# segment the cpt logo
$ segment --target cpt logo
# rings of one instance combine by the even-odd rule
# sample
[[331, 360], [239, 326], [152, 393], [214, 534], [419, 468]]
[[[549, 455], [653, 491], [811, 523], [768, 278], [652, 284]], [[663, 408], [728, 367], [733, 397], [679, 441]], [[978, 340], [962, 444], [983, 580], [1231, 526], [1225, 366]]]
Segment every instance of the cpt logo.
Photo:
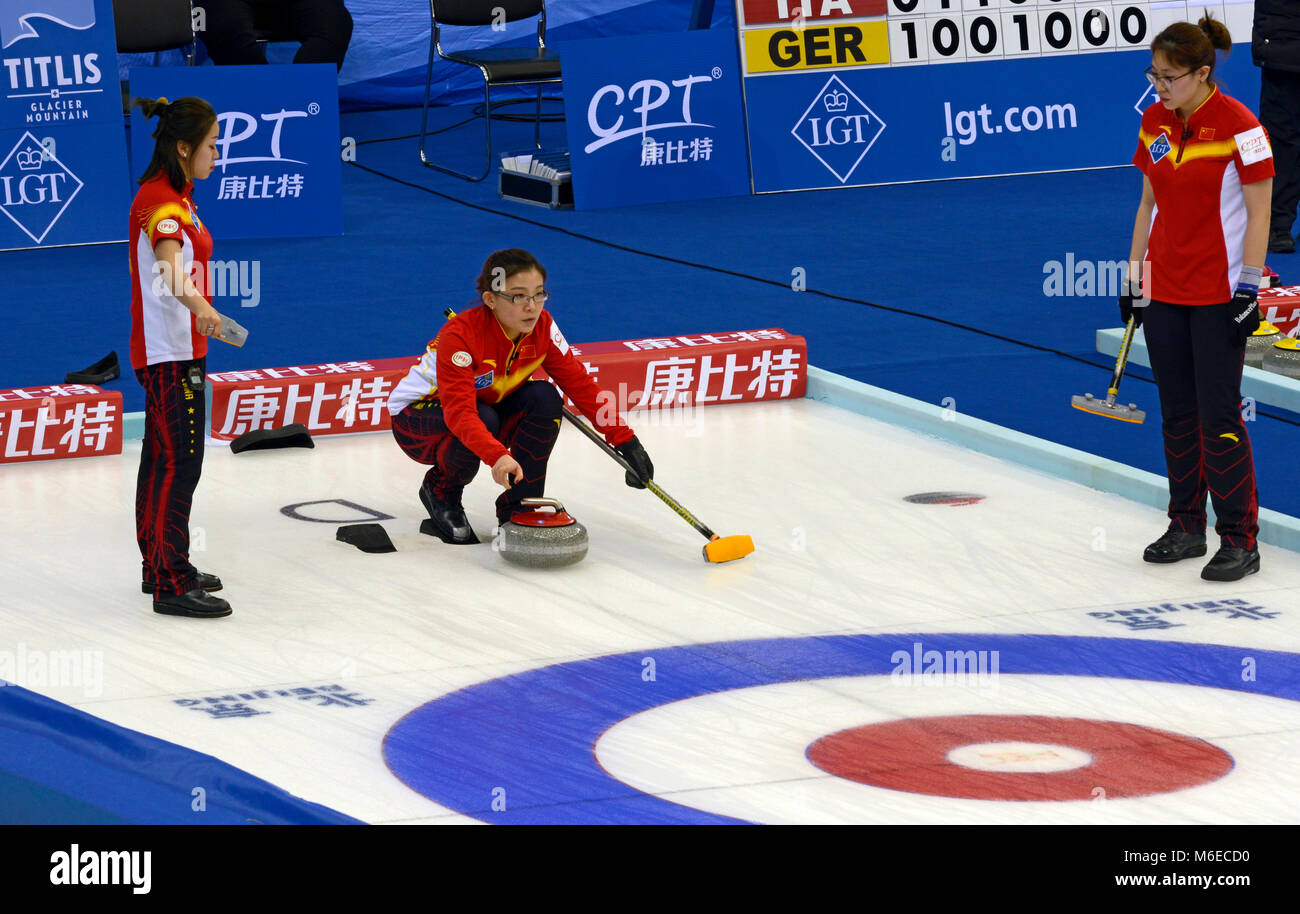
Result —
[[[301, 198], [306, 185], [306, 175], [291, 167], [277, 174], [224, 176], [229, 166], [268, 163], [290, 165], [309, 165], [306, 161], [287, 157], [281, 152], [285, 122], [297, 119], [303, 119], [320, 114], [320, 105], [312, 101], [305, 111], [284, 109], [257, 117], [241, 111], [223, 111], [218, 114], [219, 134], [217, 142], [219, 153], [217, 165], [224, 173], [219, 183], [218, 200], [243, 200]], [[260, 150], [248, 149], [262, 124], [271, 124], [269, 146], [261, 146], [270, 154], [257, 154]], [[232, 147], [244, 143], [239, 154], [232, 154]]]
[[[671, 85], [656, 79], [645, 79], [632, 84], [626, 92], [618, 85], [604, 85], [592, 95], [588, 108], [588, 128], [597, 139], [587, 144], [584, 151], [589, 154], [605, 146], [636, 135], [642, 138], [637, 145], [643, 146], [648, 132], [670, 128], [697, 127], [711, 128], [715, 125], [692, 121], [691, 106], [692, 88], [697, 84], [711, 82], [722, 75], [721, 69], [715, 67], [709, 76], [688, 75], [684, 78], [672, 80]], [[664, 112], [662, 120], [651, 122], [651, 113], [666, 106], [675, 93], [674, 89], [680, 89], [680, 109], [675, 107]], [[625, 103], [630, 105], [634, 119], [630, 126], [626, 126]], [[680, 120], [671, 119], [680, 110]]]
[[842, 184], [846, 183], [886, 126], [871, 109], [836, 76], [831, 76], [791, 132]]
[[29, 19], [46, 19], [72, 29], [83, 30], [93, 27], [95, 23], [94, 0], [36, 0], [29, 4], [7, 0], [0, 12], [0, 48], [6, 49], [23, 38], [38, 37], [38, 32]]
[[84, 184], [53, 155], [29, 132], [25, 132], [0, 165], [0, 208], [35, 244], [40, 244]]

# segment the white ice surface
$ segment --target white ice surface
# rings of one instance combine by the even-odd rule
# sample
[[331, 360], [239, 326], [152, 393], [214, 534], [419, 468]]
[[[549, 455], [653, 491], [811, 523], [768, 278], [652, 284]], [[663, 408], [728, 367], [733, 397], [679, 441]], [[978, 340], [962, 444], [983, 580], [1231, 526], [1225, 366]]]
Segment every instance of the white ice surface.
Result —
[[[421, 467], [404, 456], [387, 433], [317, 440], [315, 450], [208, 454], [192, 514], [195, 564], [222, 577], [235, 614], [219, 621], [160, 617], [139, 590], [139, 557], [134, 538], [134, 493], [139, 441], [118, 456], [1, 468], [0, 657], [74, 651], [98, 653], [103, 677], [19, 683], [108, 720], [215, 756], [306, 798], [370, 822], [464, 822], [468, 819], [417, 794], [386, 769], [381, 752], [383, 736], [405, 713], [441, 695], [492, 678], [575, 659], [703, 642], [845, 633], [938, 632], [1024, 633], [1183, 641], [1300, 651], [1300, 555], [1263, 546], [1262, 573], [1227, 586], [1199, 580], [1200, 561], [1150, 567], [1139, 556], [1166, 524], [1160, 512], [815, 402], [800, 401], [703, 409], [683, 425], [630, 417], [656, 466], [656, 481], [721, 534], [750, 533], [758, 549], [743, 561], [711, 566], [699, 554], [705, 540], [651, 495], [623, 486], [623, 471], [568, 426], [553, 453], [547, 488], [589, 529], [590, 554], [576, 566], [543, 572], [507, 565], [489, 546], [453, 547], [419, 534]], [[882, 689], [880, 676], [836, 683], [829, 702], [826, 683], [801, 683], [706, 696], [639, 715], [610, 730], [599, 748], [601, 763], [629, 784], [702, 809], [763, 821], [959, 822], [978, 821], [1297, 821], [1300, 781], [1293, 764], [1300, 719], [1291, 701], [1149, 682], [1006, 676], [996, 697], [948, 689]], [[986, 713], [1043, 713], [1145, 724], [1209, 739], [1238, 760], [1232, 775], [1212, 785], [1141, 800], [1083, 804], [949, 800], [870, 788], [811, 769], [802, 752], [818, 735], [879, 720], [963, 712], [973, 700]], [[281, 506], [326, 499], [344, 499], [395, 517], [383, 522], [399, 552], [370, 556], [335, 540], [336, 524], [303, 522], [281, 514]], [[287, 697], [249, 703], [270, 713], [224, 720], [175, 702], [186, 699], [338, 683], [371, 703], [337, 707]], [[1252, 621], [1187, 609], [1168, 616], [1180, 628], [1133, 632], [1087, 613], [1230, 597], [1247, 599], [1280, 616]], [[490, 537], [495, 489], [485, 468], [466, 492], [465, 507], [481, 537]], [[987, 496], [967, 507], [908, 504], [902, 496], [941, 489]], [[689, 750], [689, 739], [722, 739], [730, 728], [748, 748], [721, 749], [705, 763]], [[327, 504], [304, 510], [351, 523], [372, 520]]]

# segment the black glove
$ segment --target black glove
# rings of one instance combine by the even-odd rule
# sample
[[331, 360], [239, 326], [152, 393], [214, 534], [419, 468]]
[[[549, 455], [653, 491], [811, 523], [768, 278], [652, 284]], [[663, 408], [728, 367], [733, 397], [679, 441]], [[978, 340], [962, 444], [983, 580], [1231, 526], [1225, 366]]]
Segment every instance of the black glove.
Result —
[[626, 442], [614, 448], [637, 472], [625, 472], [625, 478], [626, 484], [631, 487], [644, 489], [643, 481], [652, 480], [654, 472], [653, 465], [647, 453], [635, 436]]
[[1122, 283], [1122, 289], [1118, 302], [1122, 323], [1127, 327], [1130, 317], [1134, 317], [1134, 325], [1135, 329], [1141, 326], [1144, 313], [1144, 309], [1149, 302], [1146, 298], [1142, 296], [1140, 290], [1135, 294], [1132, 286], [1127, 280]]
[[1229, 306], [1230, 328], [1230, 339], [1236, 348], [1244, 348], [1247, 340], [1259, 328], [1261, 320], [1257, 304], [1257, 292], [1239, 286]]

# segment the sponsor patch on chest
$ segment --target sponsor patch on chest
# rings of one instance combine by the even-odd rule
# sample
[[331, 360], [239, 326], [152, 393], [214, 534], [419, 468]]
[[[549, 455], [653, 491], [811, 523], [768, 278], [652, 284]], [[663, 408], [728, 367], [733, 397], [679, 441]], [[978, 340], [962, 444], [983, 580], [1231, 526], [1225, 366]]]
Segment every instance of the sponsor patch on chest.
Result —
[[494, 370], [487, 370], [489, 371], [475, 377], [474, 384], [476, 390], [486, 389], [492, 386], [494, 378]]
[[1153, 164], [1159, 162], [1171, 152], [1171, 145], [1166, 135], [1162, 132], [1148, 147], [1148, 151], [1151, 157]]

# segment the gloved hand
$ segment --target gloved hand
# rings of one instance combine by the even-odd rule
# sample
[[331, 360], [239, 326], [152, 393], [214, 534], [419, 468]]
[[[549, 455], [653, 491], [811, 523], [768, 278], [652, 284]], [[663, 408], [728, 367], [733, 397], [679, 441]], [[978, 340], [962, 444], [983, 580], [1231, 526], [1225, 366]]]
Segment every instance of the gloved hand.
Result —
[[1235, 294], [1229, 306], [1230, 330], [1230, 339], [1235, 348], [1244, 348], [1247, 340], [1260, 325], [1260, 316], [1257, 304], [1258, 287], [1262, 277], [1261, 267], [1242, 266]]
[[1134, 317], [1134, 325], [1135, 329], [1141, 326], [1145, 308], [1150, 301], [1141, 294], [1140, 286], [1127, 280], [1122, 283], [1121, 292], [1118, 301], [1122, 323], [1127, 326], [1130, 317]]
[[654, 472], [653, 465], [647, 453], [635, 436], [614, 449], [634, 468], [636, 472], [625, 472], [625, 478], [626, 484], [631, 487], [644, 489], [644, 481], [652, 480]]
[[1257, 292], [1245, 289], [1239, 286], [1229, 306], [1231, 338], [1233, 345], [1237, 348], [1244, 348], [1247, 341], [1260, 325], [1261, 320], [1257, 303]]

